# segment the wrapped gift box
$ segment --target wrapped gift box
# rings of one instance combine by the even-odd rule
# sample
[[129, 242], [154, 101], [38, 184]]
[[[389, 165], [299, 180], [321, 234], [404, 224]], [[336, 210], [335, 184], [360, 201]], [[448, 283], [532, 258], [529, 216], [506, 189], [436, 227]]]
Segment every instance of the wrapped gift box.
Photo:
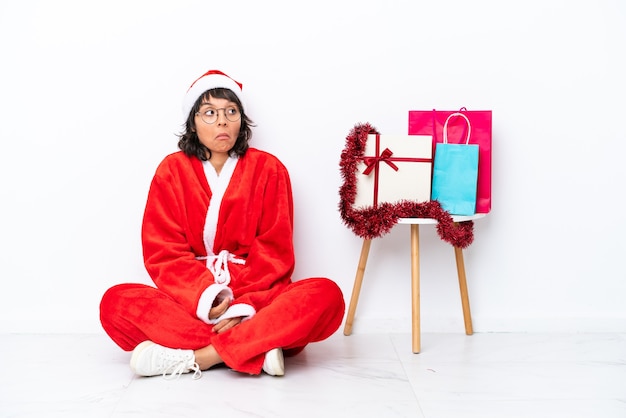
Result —
[[369, 134], [368, 136], [363, 157], [357, 165], [358, 169], [356, 187], [355, 207], [377, 206], [384, 202], [395, 203], [402, 200], [421, 202], [429, 201], [431, 196], [432, 156], [432, 135], [384, 135]]

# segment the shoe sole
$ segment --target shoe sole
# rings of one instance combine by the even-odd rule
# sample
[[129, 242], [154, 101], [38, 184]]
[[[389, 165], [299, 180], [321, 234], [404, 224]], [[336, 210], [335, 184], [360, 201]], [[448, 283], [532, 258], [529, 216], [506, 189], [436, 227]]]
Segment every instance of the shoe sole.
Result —
[[146, 348], [154, 344], [154, 343], [148, 340], [143, 342], [136, 346], [132, 353], [130, 362], [130, 366], [134, 373], [142, 376], [146, 376], [144, 374], [137, 370], [136, 366], [141, 355]]
[[269, 351], [266, 355], [266, 359], [267, 367], [263, 367], [263, 370], [268, 374], [274, 376], [282, 376], [285, 374], [284, 363], [284, 358], [282, 350], [283, 349], [277, 348]]

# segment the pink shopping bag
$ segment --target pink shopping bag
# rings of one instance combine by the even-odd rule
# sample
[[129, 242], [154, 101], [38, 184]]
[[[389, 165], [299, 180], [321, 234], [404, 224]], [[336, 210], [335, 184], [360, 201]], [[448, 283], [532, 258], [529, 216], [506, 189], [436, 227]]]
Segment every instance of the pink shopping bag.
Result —
[[[408, 135], [433, 135], [433, 151], [436, 160], [436, 143], [443, 143], [443, 132], [445, 123], [449, 116], [455, 113], [462, 113], [469, 121], [471, 125], [472, 144], [479, 144], [479, 154], [476, 205], [476, 213], [489, 213], [491, 209], [491, 163], [492, 131], [492, 110], [467, 111], [464, 107], [459, 110], [444, 111], [440, 110], [409, 110], [409, 120]], [[448, 143], [464, 143], [467, 137], [468, 124], [464, 118], [460, 116], [451, 118], [448, 122], [447, 131]]]

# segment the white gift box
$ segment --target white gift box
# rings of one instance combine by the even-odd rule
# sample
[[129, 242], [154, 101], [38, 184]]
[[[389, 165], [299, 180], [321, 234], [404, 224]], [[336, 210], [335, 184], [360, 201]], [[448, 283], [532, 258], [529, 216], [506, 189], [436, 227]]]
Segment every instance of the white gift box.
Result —
[[421, 202], [429, 201], [431, 196], [432, 156], [432, 135], [401, 135], [369, 134], [367, 140], [364, 154], [357, 166], [357, 173], [355, 207], [377, 206], [384, 202], [395, 203], [402, 200]]

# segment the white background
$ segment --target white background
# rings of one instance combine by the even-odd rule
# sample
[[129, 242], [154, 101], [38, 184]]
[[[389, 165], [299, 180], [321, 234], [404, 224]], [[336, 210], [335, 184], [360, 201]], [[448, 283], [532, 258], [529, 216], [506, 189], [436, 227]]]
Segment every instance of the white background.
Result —
[[[339, 160], [348, 133], [357, 122], [369, 122], [384, 133], [406, 134], [409, 109], [493, 109], [493, 211], [475, 224], [475, 242], [464, 252], [475, 332], [626, 331], [625, 218], [622, 214], [626, 173], [625, 78], [626, 5], [622, 0], [432, 1], [165, 1], [1, 0], [0, 5], [0, 245], [0, 332], [101, 332], [98, 316], [99, 298], [109, 286], [122, 282], [150, 282], [143, 268], [139, 230], [149, 182], [159, 161], [175, 149], [182, 122], [181, 99], [189, 84], [208, 69], [220, 68], [244, 84], [248, 112], [258, 125], [251, 145], [275, 153], [291, 171], [296, 209], [297, 278], [329, 276], [343, 288], [348, 303], [362, 242], [343, 224], [338, 212]], [[373, 243], [353, 332], [410, 331], [410, 277], [409, 226], [399, 224], [387, 235]], [[422, 270], [422, 330], [464, 332], [452, 247], [439, 239], [432, 226], [421, 227]]]

